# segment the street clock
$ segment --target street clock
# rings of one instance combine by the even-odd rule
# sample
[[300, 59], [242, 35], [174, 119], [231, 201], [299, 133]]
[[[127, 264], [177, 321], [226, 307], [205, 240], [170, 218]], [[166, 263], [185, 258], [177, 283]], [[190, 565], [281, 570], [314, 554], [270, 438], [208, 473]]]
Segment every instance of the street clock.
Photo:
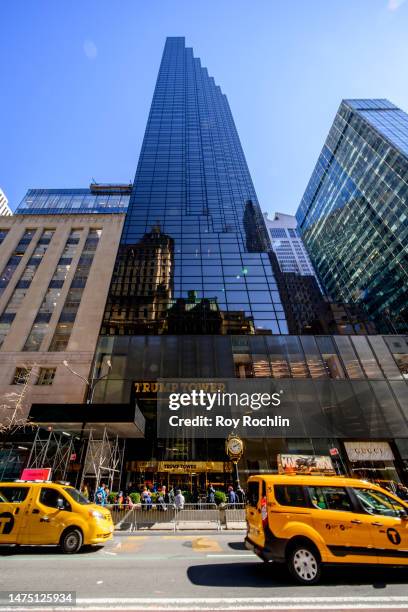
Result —
[[225, 445], [227, 454], [232, 461], [238, 461], [243, 453], [243, 449], [244, 445], [242, 439], [234, 434], [230, 434], [227, 439]]

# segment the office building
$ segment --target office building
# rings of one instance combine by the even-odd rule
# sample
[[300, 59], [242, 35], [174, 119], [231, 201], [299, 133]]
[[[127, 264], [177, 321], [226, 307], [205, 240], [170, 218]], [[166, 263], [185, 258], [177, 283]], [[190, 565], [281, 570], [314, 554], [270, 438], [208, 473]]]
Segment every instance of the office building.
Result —
[[297, 228], [297, 221], [295, 216], [283, 213], [275, 212], [273, 218], [268, 218], [268, 213], [264, 213], [265, 222], [269, 233], [273, 250], [276, 255], [280, 268], [283, 273], [293, 273], [301, 275], [316, 276], [315, 272], [306, 249], [304, 245], [300, 234]]
[[[282, 274], [273, 252], [225, 96], [180, 37], [166, 42], [115, 268], [95, 360], [95, 377], [105, 371], [108, 359], [113, 368], [95, 391], [94, 400], [96, 407], [136, 403], [147, 420], [145, 439], [126, 443], [125, 481], [134, 485], [157, 482], [204, 490], [209, 481], [223, 487], [233, 479], [222, 439], [162, 436], [157, 435], [157, 380], [178, 381], [173, 384], [188, 384], [197, 379], [254, 379], [274, 382], [298, 402], [298, 413], [304, 425], [315, 421], [316, 412], [341, 415], [356, 441], [367, 440], [368, 430], [381, 436], [385, 448], [390, 448], [388, 463], [378, 461], [373, 468], [378, 473], [403, 479], [408, 450], [403, 440], [397, 443], [398, 432], [406, 431], [406, 417], [401, 417], [407, 389], [405, 370], [408, 346], [406, 337], [374, 337], [372, 342], [361, 336], [310, 336], [284, 335], [288, 329], [276, 277]], [[245, 451], [239, 467], [243, 478], [260, 470], [276, 469], [279, 452], [328, 454], [331, 447], [338, 447], [345, 464], [348, 460], [343, 441], [322, 436], [245, 439]], [[372, 423], [373, 411], [381, 415], [381, 435]]]
[[29, 189], [14, 214], [69, 214], [92, 213], [125, 213], [128, 206], [132, 186], [127, 184], [102, 184], [92, 183], [88, 189]]
[[336, 302], [361, 303], [379, 328], [389, 333], [408, 331], [408, 115], [388, 100], [374, 99], [370, 100], [345, 100], [341, 103], [296, 215], [298, 226], [314, 267], [326, 292]]
[[[285, 316], [269, 257], [270, 241], [226, 96], [194, 55], [192, 48], [186, 48], [184, 38], [168, 38], [164, 50], [122, 236], [119, 256], [102, 329], [103, 335], [155, 333], [169, 333], [168, 313], [171, 312], [172, 325], [182, 334], [184, 320], [186, 333], [190, 333], [190, 309], [179, 308], [180, 301], [203, 301], [217, 311], [223, 323], [220, 327], [224, 333], [241, 328], [243, 333], [288, 333]], [[145, 244], [157, 241], [154, 257], [142, 265], [139, 254], [146, 252]], [[159, 289], [161, 293], [159, 309], [157, 303]]]
[[12, 212], [8, 205], [8, 200], [3, 191], [0, 188], [0, 216], [8, 216], [12, 215]]
[[[89, 390], [87, 383], [91, 375], [91, 368], [124, 219], [124, 214], [18, 215], [0, 218], [0, 425], [8, 425], [14, 413], [19, 423], [24, 422], [35, 404], [56, 406], [80, 404], [85, 401]], [[34, 437], [24, 430], [19, 430], [5, 446], [0, 444], [0, 480], [5, 474], [17, 478], [20, 473], [6, 471], [6, 463], [14, 462], [9, 466], [19, 465], [18, 458], [27, 454], [17, 449], [21, 435], [26, 443], [22, 446], [29, 451]], [[64, 362], [78, 374], [73, 375]]]

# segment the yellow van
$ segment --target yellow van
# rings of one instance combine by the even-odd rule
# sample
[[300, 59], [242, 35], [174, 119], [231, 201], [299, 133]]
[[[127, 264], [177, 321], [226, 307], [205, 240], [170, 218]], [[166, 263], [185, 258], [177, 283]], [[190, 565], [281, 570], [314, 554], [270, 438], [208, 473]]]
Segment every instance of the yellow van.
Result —
[[59, 545], [65, 554], [76, 553], [85, 545], [100, 544], [111, 538], [114, 529], [111, 515], [108, 509], [92, 504], [76, 489], [66, 484], [47, 482], [0, 482], [0, 544], [29, 545]]
[[262, 475], [249, 477], [246, 517], [247, 521], [246, 546], [264, 560], [285, 563], [296, 580], [303, 584], [316, 584], [320, 578], [322, 564], [375, 564], [408, 565], [408, 504], [378, 486], [362, 480], [333, 476], [293, 475]]

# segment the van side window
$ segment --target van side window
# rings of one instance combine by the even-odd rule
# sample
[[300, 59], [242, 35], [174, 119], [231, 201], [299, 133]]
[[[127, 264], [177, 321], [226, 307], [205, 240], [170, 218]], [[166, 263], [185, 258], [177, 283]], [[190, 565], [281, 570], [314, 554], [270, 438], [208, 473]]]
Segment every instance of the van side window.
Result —
[[64, 503], [64, 508], [69, 510], [70, 506], [66, 500], [58, 490], [50, 488], [42, 488], [40, 495], [39, 502], [44, 505], [53, 508], [59, 508], [59, 501], [57, 500], [62, 500]]
[[303, 486], [291, 485], [274, 485], [275, 498], [279, 505], [287, 506], [308, 507], [309, 505], [306, 499]]
[[316, 508], [333, 510], [348, 511], [352, 512], [353, 510], [352, 504], [348, 494], [345, 488], [341, 487], [328, 486], [328, 487], [309, 487], [308, 488], [312, 504]]
[[20, 487], [16, 486], [14, 487], [0, 487], [0, 493], [5, 500], [11, 503], [19, 503], [23, 502], [26, 498], [30, 487]]
[[248, 505], [255, 507], [257, 507], [259, 500], [259, 481], [252, 481], [248, 483], [248, 490], [247, 501]]

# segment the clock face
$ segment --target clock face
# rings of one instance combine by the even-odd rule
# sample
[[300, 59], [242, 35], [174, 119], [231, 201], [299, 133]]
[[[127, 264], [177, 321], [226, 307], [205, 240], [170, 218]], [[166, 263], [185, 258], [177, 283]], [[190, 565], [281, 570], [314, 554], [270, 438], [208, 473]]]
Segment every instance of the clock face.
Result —
[[228, 449], [231, 454], [239, 455], [242, 451], [242, 442], [240, 439], [236, 438], [231, 438], [228, 442]]

